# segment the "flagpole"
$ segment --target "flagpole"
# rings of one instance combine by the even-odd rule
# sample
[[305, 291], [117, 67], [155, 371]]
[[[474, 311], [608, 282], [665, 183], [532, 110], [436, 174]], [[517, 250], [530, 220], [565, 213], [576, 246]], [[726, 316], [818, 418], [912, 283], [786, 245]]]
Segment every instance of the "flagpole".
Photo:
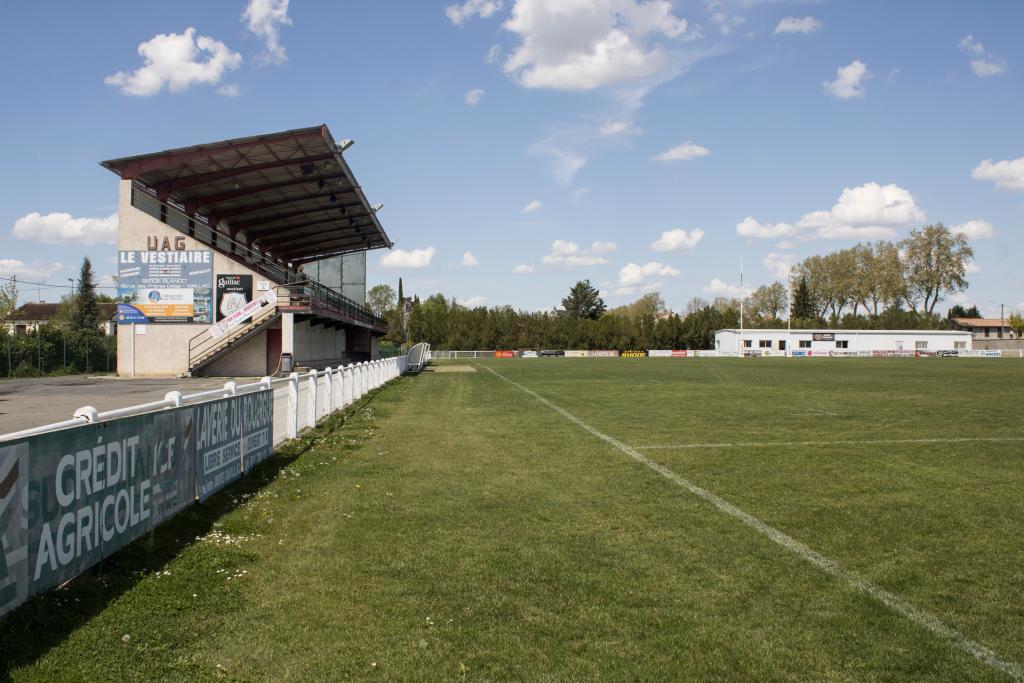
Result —
[[743, 277], [743, 260], [741, 255], [740, 260], [740, 332], [738, 344], [738, 349], [742, 355], [743, 342], [742, 335], [743, 337], [744, 323], [744, 301], [745, 297]]

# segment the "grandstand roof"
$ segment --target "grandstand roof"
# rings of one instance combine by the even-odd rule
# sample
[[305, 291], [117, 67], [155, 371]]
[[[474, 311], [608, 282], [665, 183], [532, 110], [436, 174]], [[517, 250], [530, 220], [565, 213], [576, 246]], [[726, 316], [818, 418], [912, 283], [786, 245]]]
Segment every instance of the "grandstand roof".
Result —
[[139, 185], [160, 200], [180, 207], [188, 216], [200, 218], [219, 231], [284, 260], [297, 264], [343, 253], [393, 246], [342, 154], [347, 145], [337, 145], [326, 124], [313, 127], [197, 145], [100, 162], [102, 166]]

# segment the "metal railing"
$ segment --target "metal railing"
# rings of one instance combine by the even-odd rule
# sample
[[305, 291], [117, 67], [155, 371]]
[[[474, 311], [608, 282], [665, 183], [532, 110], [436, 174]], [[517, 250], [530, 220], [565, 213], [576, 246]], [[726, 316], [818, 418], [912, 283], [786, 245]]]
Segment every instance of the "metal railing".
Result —
[[131, 190], [131, 204], [135, 208], [244, 265], [280, 285], [288, 286], [297, 307], [305, 300], [307, 307], [313, 307], [333, 313], [354, 322], [368, 326], [380, 331], [387, 331], [387, 321], [373, 314], [369, 309], [291, 268], [287, 265], [216, 230], [198, 215], [191, 217], [175, 205], [161, 201], [141, 185], [133, 182]]
[[407, 368], [405, 356], [371, 361], [304, 373], [296, 373], [280, 378], [263, 377], [259, 382], [239, 385], [229, 381], [222, 388], [185, 395], [178, 391], [168, 392], [162, 400], [101, 412], [90, 406], [79, 408], [71, 419], [0, 436], [0, 443], [80, 426], [187, 406], [223, 398], [273, 389], [273, 446], [278, 445], [313, 427], [326, 416], [343, 409], [372, 390], [404, 374]]
[[239, 326], [218, 337], [213, 336], [213, 327], [207, 327], [190, 339], [188, 355], [189, 361], [188, 368], [190, 372], [213, 361], [220, 353], [270, 322], [278, 316], [278, 307], [288, 300], [288, 291], [279, 287], [275, 289], [277, 296], [277, 302], [273, 305], [267, 305], [257, 311], [250, 319]]

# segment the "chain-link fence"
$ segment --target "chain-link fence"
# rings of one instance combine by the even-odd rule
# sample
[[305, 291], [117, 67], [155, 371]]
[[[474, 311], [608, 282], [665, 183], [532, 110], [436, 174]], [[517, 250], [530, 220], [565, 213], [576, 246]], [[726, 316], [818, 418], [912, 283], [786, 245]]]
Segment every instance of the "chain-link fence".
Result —
[[34, 377], [57, 374], [93, 373], [112, 372], [116, 370], [116, 337], [103, 335], [94, 332], [74, 331], [51, 325], [43, 325], [23, 334], [12, 334], [0, 331], [0, 377]]

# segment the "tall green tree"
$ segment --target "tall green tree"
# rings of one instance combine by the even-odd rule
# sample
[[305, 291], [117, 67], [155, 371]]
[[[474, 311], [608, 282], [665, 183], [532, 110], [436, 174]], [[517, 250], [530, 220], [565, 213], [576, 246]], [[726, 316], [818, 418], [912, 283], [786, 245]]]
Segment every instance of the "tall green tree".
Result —
[[12, 277], [10, 280], [0, 281], [0, 323], [5, 323], [13, 319], [17, 306], [19, 295], [17, 284], [16, 277]]
[[97, 299], [95, 279], [90, 260], [86, 256], [82, 264], [75, 294], [74, 309], [71, 316], [72, 326], [75, 330], [86, 331], [95, 331], [99, 325], [100, 317]]
[[792, 316], [796, 319], [812, 319], [817, 317], [817, 312], [812, 300], [807, 278], [807, 275], [801, 275], [793, 295], [792, 310]]
[[966, 268], [973, 258], [973, 251], [964, 235], [951, 233], [943, 224], [939, 223], [914, 230], [900, 244], [905, 254], [906, 280], [912, 306], [920, 303], [923, 313], [932, 314], [936, 305], [946, 294], [964, 291], [967, 287]]
[[960, 318], [981, 318], [982, 316], [977, 306], [973, 305], [969, 307], [965, 307], [959, 304], [954, 304], [949, 310], [947, 314], [947, 319]]
[[598, 290], [591, 285], [589, 280], [583, 280], [576, 283], [571, 289], [567, 297], [563, 298], [561, 303], [566, 314], [569, 318], [578, 320], [585, 319], [597, 320], [604, 314], [607, 309], [606, 305], [599, 295]]
[[396, 305], [396, 295], [394, 289], [386, 284], [380, 284], [371, 288], [367, 294], [367, 304], [377, 317], [387, 318]]

